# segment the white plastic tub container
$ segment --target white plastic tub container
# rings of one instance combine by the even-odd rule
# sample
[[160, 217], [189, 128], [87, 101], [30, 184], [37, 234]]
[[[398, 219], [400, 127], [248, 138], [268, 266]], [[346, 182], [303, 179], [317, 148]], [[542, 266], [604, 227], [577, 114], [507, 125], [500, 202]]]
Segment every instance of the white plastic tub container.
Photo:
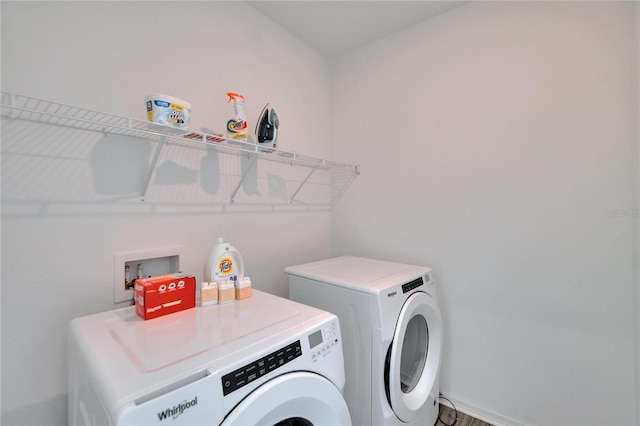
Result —
[[182, 129], [187, 129], [189, 124], [191, 109], [191, 104], [181, 99], [166, 95], [160, 94], [151, 94], [145, 98], [148, 120], [155, 123], [166, 125]]

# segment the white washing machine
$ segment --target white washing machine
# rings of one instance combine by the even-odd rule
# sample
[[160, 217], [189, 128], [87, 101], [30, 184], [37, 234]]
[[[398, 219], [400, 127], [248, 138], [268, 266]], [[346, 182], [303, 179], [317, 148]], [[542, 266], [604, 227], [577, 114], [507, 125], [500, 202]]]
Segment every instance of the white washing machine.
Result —
[[339, 321], [335, 315], [253, 289], [253, 297], [229, 304], [200, 307], [145, 321], [136, 316], [133, 306], [76, 319], [70, 323], [68, 371], [69, 375], [68, 413], [69, 425], [351, 425], [350, 416], [342, 392], [345, 380]]
[[289, 278], [290, 299], [331, 312], [339, 316], [345, 360], [346, 383], [344, 393], [354, 425], [416, 425], [429, 426], [435, 424], [438, 415], [439, 375], [443, 343], [442, 323], [432, 273], [429, 268], [350, 256], [345, 256], [286, 268]]

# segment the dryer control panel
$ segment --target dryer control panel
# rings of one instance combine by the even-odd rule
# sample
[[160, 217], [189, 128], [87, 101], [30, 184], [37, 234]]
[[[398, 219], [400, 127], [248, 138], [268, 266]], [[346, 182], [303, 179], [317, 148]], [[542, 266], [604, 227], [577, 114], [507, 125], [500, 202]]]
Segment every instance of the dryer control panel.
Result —
[[223, 376], [221, 380], [223, 389], [223, 395], [225, 396], [236, 390], [241, 388], [246, 385], [301, 356], [302, 354], [301, 342], [298, 340], [259, 359], [233, 371]]
[[403, 284], [402, 287], [403, 294], [415, 289], [416, 288], [422, 286], [424, 283], [422, 276], [410, 282]]
[[423, 285], [429, 285], [432, 281], [430, 273], [425, 274], [425, 275], [415, 279], [402, 285], [402, 290], [403, 294], [407, 293]]

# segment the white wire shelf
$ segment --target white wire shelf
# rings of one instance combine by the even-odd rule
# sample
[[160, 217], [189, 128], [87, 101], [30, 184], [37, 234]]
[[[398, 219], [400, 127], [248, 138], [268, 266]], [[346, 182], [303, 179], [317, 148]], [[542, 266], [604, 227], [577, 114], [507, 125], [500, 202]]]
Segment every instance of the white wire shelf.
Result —
[[[0, 91], [2, 112], [2, 116], [12, 120], [18, 120], [98, 133], [104, 135], [117, 135], [153, 141], [156, 149], [151, 153], [151, 164], [143, 164], [147, 171], [140, 190], [140, 201], [145, 201], [158, 161], [163, 151], [175, 152], [175, 149], [206, 151], [212, 150], [223, 155], [232, 155], [250, 160], [249, 166], [241, 168], [236, 174], [235, 181], [229, 191], [230, 195], [226, 202], [234, 204], [242, 201], [241, 190], [246, 183], [247, 176], [252, 177], [252, 168], [263, 162], [294, 166], [298, 169], [308, 170], [301, 175], [298, 170], [293, 179], [286, 179], [289, 187], [286, 199], [271, 200], [261, 197], [256, 204], [306, 204], [332, 208], [344, 193], [359, 173], [358, 166], [331, 161], [284, 150], [265, 148], [257, 144], [230, 140], [220, 134], [212, 134], [184, 130], [132, 118]], [[322, 199], [306, 200], [300, 197], [304, 187], [318, 185], [326, 186]], [[314, 175], [322, 172], [326, 177], [318, 181]]]

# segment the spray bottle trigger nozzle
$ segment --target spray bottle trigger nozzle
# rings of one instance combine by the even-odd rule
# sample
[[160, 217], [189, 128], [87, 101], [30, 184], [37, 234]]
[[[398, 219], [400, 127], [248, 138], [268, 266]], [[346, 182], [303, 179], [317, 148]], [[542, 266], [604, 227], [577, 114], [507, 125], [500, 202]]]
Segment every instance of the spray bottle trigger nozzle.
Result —
[[229, 98], [228, 102], [230, 102], [233, 100], [237, 101], [244, 102], [245, 99], [243, 95], [236, 93], [232, 92], [228, 92], [227, 94]]

